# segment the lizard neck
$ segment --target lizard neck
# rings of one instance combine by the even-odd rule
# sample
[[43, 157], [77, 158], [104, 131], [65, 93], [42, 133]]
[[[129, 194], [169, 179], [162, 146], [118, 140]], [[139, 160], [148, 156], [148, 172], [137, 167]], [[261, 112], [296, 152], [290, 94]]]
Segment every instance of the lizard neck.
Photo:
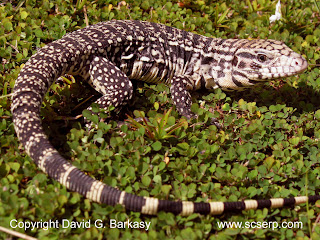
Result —
[[[221, 88], [228, 91], [229, 86], [233, 84], [232, 76], [234, 55], [237, 50], [249, 40], [242, 39], [244, 40], [234, 39], [222, 39], [218, 38], [213, 40], [211, 46], [207, 50], [202, 52], [202, 55], [200, 61], [200, 76], [202, 77], [203, 81], [202, 85], [207, 89]], [[200, 88], [199, 84], [197, 87]]]

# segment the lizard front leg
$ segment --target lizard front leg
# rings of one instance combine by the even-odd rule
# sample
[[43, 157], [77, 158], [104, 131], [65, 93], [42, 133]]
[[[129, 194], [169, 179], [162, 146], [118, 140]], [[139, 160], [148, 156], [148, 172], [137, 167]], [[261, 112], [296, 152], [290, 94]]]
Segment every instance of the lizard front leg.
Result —
[[189, 79], [187, 77], [183, 76], [174, 76], [171, 81], [171, 85], [170, 89], [171, 93], [171, 97], [176, 108], [179, 113], [189, 119], [194, 118], [196, 118], [196, 114], [192, 113], [191, 110], [192, 100], [189, 91], [193, 89], [193, 87], [190, 83]]
[[[173, 102], [177, 109], [179, 113], [189, 119], [194, 118], [198, 117], [197, 116], [196, 114], [192, 113], [191, 109], [192, 101], [191, 96], [189, 91], [193, 90], [193, 87], [188, 78], [184, 76], [176, 76], [172, 78], [171, 83], [170, 92], [171, 90], [171, 95]], [[211, 119], [211, 124], [215, 125], [218, 129], [222, 129], [222, 126], [215, 117]]]

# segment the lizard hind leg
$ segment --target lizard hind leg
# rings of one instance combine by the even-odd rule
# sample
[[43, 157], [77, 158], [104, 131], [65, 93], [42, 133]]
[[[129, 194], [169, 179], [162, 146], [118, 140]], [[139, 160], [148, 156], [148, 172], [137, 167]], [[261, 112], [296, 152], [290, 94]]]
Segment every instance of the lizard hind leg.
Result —
[[[133, 91], [133, 87], [131, 82], [127, 76], [116, 66], [106, 58], [99, 56], [93, 57], [89, 67], [89, 82], [93, 87], [97, 91], [103, 95], [96, 102], [99, 106], [105, 110], [108, 110], [110, 106], [114, 106], [116, 110], [120, 110], [122, 106], [126, 104], [132, 97]], [[90, 107], [87, 109], [92, 112], [92, 108]], [[92, 128], [91, 124], [88, 124], [89, 128]], [[99, 116], [100, 122], [102, 120]]]

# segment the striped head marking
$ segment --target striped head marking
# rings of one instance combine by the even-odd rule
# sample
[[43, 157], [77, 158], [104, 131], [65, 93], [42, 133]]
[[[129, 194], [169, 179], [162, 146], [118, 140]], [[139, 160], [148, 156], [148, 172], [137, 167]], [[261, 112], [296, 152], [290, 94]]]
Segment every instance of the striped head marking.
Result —
[[247, 42], [236, 51], [232, 63], [232, 80], [237, 83], [237, 87], [249, 87], [260, 82], [278, 78], [291, 76], [302, 72], [307, 68], [308, 64], [307, 62], [300, 54], [296, 53], [280, 41], [272, 40], [253, 40]]

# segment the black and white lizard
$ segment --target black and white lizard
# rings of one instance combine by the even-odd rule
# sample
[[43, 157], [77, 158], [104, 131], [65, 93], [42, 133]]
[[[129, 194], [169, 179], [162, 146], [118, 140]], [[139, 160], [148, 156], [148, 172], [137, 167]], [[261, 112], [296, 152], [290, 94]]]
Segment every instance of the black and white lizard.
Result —
[[97, 102], [101, 108], [107, 109], [112, 105], [119, 108], [131, 99], [133, 91], [132, 82], [128, 79], [136, 79], [151, 83], [158, 83], [163, 82], [171, 85], [170, 90], [173, 101], [179, 113], [188, 118], [195, 117], [190, 108], [192, 102], [189, 91], [204, 88], [210, 89], [221, 88], [225, 90], [240, 90], [274, 78], [285, 77], [300, 73], [307, 68], [307, 61], [284, 44], [274, 40], [257, 40], [209, 38], [160, 24], [137, 21], [111, 21], [96, 24], [68, 34], [61, 39], [48, 44], [31, 57], [20, 72], [13, 90], [12, 107], [13, 120], [18, 137], [31, 157], [42, 170], [72, 191], [75, 191], [94, 201], [111, 205], [120, 204], [124, 205], [126, 209], [152, 215], [160, 211], [171, 212], [186, 215], [194, 213], [209, 214], [220, 214], [227, 211], [244, 210], [268, 207], [276, 207], [316, 201], [320, 196], [310, 196], [294, 197], [285, 199], [249, 200], [238, 202], [207, 202], [195, 203], [187, 201], [171, 201], [133, 195], [106, 185], [88, 176], [67, 162], [48, 141], [41, 124], [40, 109], [45, 94], [52, 83], [60, 76], [65, 74], [80, 75], [85, 79], [99, 92], [103, 95]]

